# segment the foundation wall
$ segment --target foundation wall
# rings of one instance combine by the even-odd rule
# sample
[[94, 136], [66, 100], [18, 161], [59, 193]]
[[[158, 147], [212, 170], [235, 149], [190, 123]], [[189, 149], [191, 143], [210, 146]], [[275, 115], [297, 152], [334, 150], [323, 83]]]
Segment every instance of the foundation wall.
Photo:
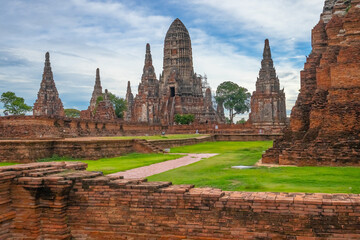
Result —
[[34, 162], [39, 159], [52, 157], [54, 155], [70, 157], [80, 159], [95, 159], [118, 156], [133, 152], [148, 153], [157, 152], [162, 149], [175, 147], [178, 146], [191, 145], [203, 142], [216, 141], [257, 141], [272, 140], [276, 139], [279, 135], [212, 135], [212, 136], [184, 139], [162, 140], [155, 140], [151, 141], [141, 140], [93, 139], [81, 140], [83, 139], [66, 139], [44, 140], [0, 140], [0, 162], [19, 162], [21, 163]]
[[22, 163], [33, 162], [39, 159], [51, 157], [54, 155], [85, 159], [96, 159], [108, 157], [113, 157], [126, 154], [132, 152], [148, 153], [153, 152], [153, 150], [138, 140], [73, 140], [14, 140], [8, 141], [4, 140], [0, 141], [0, 162], [20, 162]]
[[285, 126], [280, 127], [278, 126], [271, 128], [271, 126], [256, 126], [249, 124], [235, 124], [231, 125], [227, 124], [202, 124], [182, 125], [164, 126], [160, 125], [130, 124], [119, 120], [109, 121], [86, 120], [73, 118], [57, 118], [45, 117], [23, 116], [7, 116], [5, 117], [0, 117], [0, 139], [8, 140], [19, 139], [49, 139], [60, 138], [83, 137], [109, 136], [136, 135], [160, 135], [163, 131], [167, 134], [194, 134], [197, 132], [201, 134], [279, 134]]

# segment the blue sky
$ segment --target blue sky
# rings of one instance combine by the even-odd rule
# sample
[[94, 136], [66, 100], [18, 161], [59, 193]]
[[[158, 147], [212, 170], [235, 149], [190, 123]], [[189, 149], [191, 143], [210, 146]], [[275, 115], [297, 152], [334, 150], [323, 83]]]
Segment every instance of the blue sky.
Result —
[[300, 87], [300, 72], [307, 56], [311, 50], [311, 30], [319, 20], [324, 0], [184, 0], [180, 1], [168, 0], [97, 0], [70, 0], [66, 1], [46, 0], [0, 0], [0, 92], [12, 91], [24, 98], [27, 104], [32, 105], [36, 99], [42, 76], [45, 52], [49, 51], [56, 86], [65, 108], [87, 109], [95, 80], [95, 70], [99, 67], [103, 87], [124, 98], [126, 91], [127, 81], [131, 81], [133, 93], [137, 93], [137, 86], [141, 79], [146, 43], [150, 43], [155, 70], [158, 76], [162, 70], [163, 42], [167, 30], [174, 18], [179, 18], [189, 30], [192, 41], [194, 69], [198, 74], [206, 74], [213, 92], [222, 81], [232, 81], [247, 88], [251, 92], [255, 90], [255, 84], [261, 62], [264, 39], [269, 38], [274, 62], [281, 86], [285, 88], [288, 113], [294, 104]]

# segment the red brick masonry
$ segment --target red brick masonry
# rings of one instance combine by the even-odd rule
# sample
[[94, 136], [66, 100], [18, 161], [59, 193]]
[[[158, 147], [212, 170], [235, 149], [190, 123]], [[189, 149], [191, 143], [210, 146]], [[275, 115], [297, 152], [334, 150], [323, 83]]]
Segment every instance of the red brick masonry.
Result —
[[78, 139], [68, 139], [46, 140], [0, 140], [0, 162], [18, 162], [23, 163], [34, 162], [39, 159], [51, 157], [55, 155], [75, 158], [79, 159], [97, 159], [105, 157], [115, 157], [133, 152], [148, 153], [156, 152], [158, 148], [143, 143], [147, 143], [142, 140], [132, 139], [128, 140], [106, 139]]
[[126, 140], [103, 138], [74, 138], [64, 139], [42, 140], [0, 140], [0, 162], [17, 162], [24, 163], [33, 162], [42, 158], [52, 157], [54, 155], [85, 159], [97, 159], [105, 157], [113, 157], [123, 155], [132, 152], [148, 153], [157, 152], [161, 152], [163, 148], [168, 148], [177, 146], [190, 145], [203, 142], [212, 141], [259, 141], [275, 139], [281, 135], [274, 134], [270, 135], [248, 134], [244, 135], [220, 135], [204, 136], [196, 138], [147, 141], [139, 139], [132, 139]]
[[163, 131], [167, 134], [194, 134], [197, 129], [200, 134], [259, 134], [260, 130], [264, 134], [282, 134], [282, 127], [277, 128], [273, 127], [259, 127], [248, 124], [217, 124], [218, 128], [215, 130], [215, 124], [203, 124], [181, 125], [166, 126], [158, 125], [150, 125], [139, 123], [125, 123], [119, 120], [109, 121], [87, 120], [72, 118], [50, 117], [18, 116], [8, 116], [4, 117], [0, 117], [0, 139], [48, 139], [59, 138], [82, 137], [87, 137], [133, 135], [160, 135]]
[[360, 239], [360, 194], [324, 194], [278, 193], [225, 192], [218, 189], [206, 188], [195, 188], [191, 185], [173, 185], [169, 182], [146, 182], [146, 180], [136, 179], [127, 180], [102, 176], [100, 172], [85, 172], [86, 164], [80, 163], [34, 163], [0, 168], [0, 239], [134, 239], [306, 239]]

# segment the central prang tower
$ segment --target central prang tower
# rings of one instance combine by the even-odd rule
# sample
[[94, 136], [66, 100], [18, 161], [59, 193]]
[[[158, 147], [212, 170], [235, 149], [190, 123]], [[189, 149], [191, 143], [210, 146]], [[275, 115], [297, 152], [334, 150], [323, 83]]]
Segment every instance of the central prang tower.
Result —
[[177, 114], [194, 114], [196, 122], [202, 123], [219, 122], [223, 121], [222, 115], [218, 114], [213, 108], [210, 88], [203, 94], [202, 78], [195, 74], [193, 68], [191, 41], [189, 33], [185, 26], [179, 19], [175, 19], [168, 30], [164, 42], [164, 47], [163, 70], [158, 80], [156, 79], [155, 70], [152, 64], [152, 58], [149, 43], [146, 47], [145, 61], [142, 78], [138, 88], [138, 93], [133, 101], [132, 97], [130, 85], [128, 86], [127, 95], [128, 110], [126, 112], [126, 116], [125, 120], [128, 122], [138, 122], [150, 124], [155, 124], [170, 125], [174, 124], [174, 116]]
[[200, 122], [204, 106], [204, 99], [202, 91], [202, 87], [201, 78], [195, 75], [193, 68], [191, 41], [189, 33], [183, 23], [177, 18], [172, 23], [167, 32], [164, 42], [164, 48], [163, 71], [160, 80], [161, 115], [161, 121], [163, 124], [172, 123], [175, 114], [193, 114]]

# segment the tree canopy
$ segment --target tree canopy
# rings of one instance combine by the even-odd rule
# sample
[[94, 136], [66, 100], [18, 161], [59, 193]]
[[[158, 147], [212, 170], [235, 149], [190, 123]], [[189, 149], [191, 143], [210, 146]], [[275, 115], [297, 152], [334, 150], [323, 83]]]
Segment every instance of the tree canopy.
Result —
[[116, 116], [119, 118], [123, 118], [123, 114], [127, 109], [127, 105], [126, 100], [115, 95], [109, 92], [108, 95], [109, 95], [109, 99], [113, 104]]
[[65, 114], [67, 117], [74, 118], [79, 118], [80, 116], [80, 111], [76, 109], [64, 109]]
[[4, 105], [5, 111], [4, 109], [4, 114], [6, 114], [23, 115], [27, 112], [31, 111], [32, 109], [32, 107], [25, 104], [24, 98], [20, 97], [17, 97], [14, 92], [11, 92], [10, 91], [2, 93], [0, 100]]
[[246, 88], [237, 85], [237, 84], [230, 81], [227, 81], [220, 84], [217, 89], [216, 92], [215, 101], [216, 99], [217, 104], [223, 104], [224, 108], [228, 110], [229, 111], [229, 115], [230, 123], [231, 125], [233, 123], [233, 119], [235, 115], [244, 113], [249, 111], [250, 107], [250, 99], [251, 95]]

